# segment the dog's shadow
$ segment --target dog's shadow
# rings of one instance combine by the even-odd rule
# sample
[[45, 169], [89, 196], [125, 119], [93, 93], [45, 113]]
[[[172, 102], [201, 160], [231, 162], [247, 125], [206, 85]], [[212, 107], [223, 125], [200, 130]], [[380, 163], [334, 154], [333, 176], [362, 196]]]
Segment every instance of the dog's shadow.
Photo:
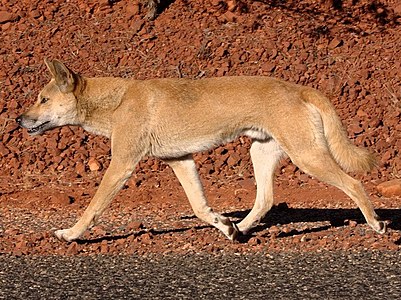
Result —
[[[332, 227], [340, 227], [346, 225], [346, 220], [353, 220], [360, 224], [366, 223], [362, 214], [359, 209], [351, 209], [301, 208], [289, 208], [285, 202], [273, 207], [266, 216], [262, 219], [260, 224], [256, 227], [247, 235], [240, 235], [237, 242], [243, 243], [247, 243], [253, 235], [252, 233], [259, 232], [278, 224], [283, 225], [292, 223], [313, 222], [327, 222], [331, 225], [324, 225], [319, 227], [309, 228], [302, 230], [294, 230], [287, 232], [280, 232], [277, 236], [278, 238], [291, 236], [302, 235], [307, 233], [324, 231]], [[187, 231], [192, 229], [199, 230], [213, 227], [209, 225], [196, 226], [170, 229], [155, 230], [157, 229], [142, 229], [138, 231], [120, 235], [109, 235], [102, 237], [86, 240], [76, 240], [80, 244], [88, 244], [99, 243], [103, 241], [114, 241], [127, 238], [131, 236], [139, 237], [144, 234], [149, 233], [153, 235], [159, 235], [171, 233], [178, 233]], [[376, 211], [382, 220], [390, 221], [389, 227], [394, 230], [401, 230], [401, 209], [377, 209]], [[225, 213], [224, 216], [228, 217], [234, 220], [239, 220], [244, 218], [251, 210], [242, 210]], [[196, 219], [194, 215], [182, 217], [182, 219]], [[399, 246], [401, 243], [401, 239], [395, 242]]]
[[[262, 219], [260, 224], [253, 229], [251, 233], [265, 230], [275, 225], [279, 224], [284, 225], [284, 224], [308, 222], [329, 222], [331, 225], [324, 225], [319, 227], [309, 228], [302, 230], [293, 230], [289, 232], [280, 232], [277, 237], [283, 237], [301, 235], [308, 233], [321, 231], [329, 229], [331, 227], [340, 227], [348, 224], [346, 221], [354, 220], [359, 224], [366, 223], [365, 219], [359, 209], [338, 209], [316, 208], [289, 208], [286, 203], [282, 203], [273, 207], [266, 216]], [[388, 227], [394, 230], [401, 230], [401, 209], [375, 209], [381, 220], [389, 221]], [[245, 210], [223, 214], [226, 216], [235, 219], [243, 219], [251, 210]], [[240, 236], [240, 242], [248, 242], [252, 235]], [[395, 243], [401, 244], [401, 239]]]

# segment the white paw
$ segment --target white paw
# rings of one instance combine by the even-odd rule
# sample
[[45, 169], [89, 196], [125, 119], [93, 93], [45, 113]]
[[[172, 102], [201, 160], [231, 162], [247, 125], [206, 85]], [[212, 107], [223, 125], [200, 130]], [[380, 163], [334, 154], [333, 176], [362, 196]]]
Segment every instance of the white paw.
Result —
[[390, 223], [387, 221], [379, 221], [378, 224], [379, 225], [375, 228], [374, 229], [377, 233], [382, 234], [384, 234], [387, 230], [387, 225]]
[[243, 222], [239, 222], [241, 223], [236, 224], [237, 229], [239, 233], [239, 234], [243, 235], [247, 235], [250, 230], [253, 227], [249, 227], [251, 226], [240, 224]]
[[77, 237], [74, 236], [70, 229], [63, 229], [61, 230], [56, 230], [54, 233], [57, 238], [62, 241], [65, 241], [70, 242], [76, 239]]
[[227, 238], [231, 240], [231, 241], [235, 241], [237, 239], [239, 231], [237, 226], [235, 223], [231, 222], [229, 218], [223, 218], [222, 221], [223, 224], [227, 226], [226, 231], [223, 231]]
[[232, 229], [230, 229], [228, 238], [232, 241], [236, 241], [240, 232], [236, 224], [234, 223], [232, 223]]

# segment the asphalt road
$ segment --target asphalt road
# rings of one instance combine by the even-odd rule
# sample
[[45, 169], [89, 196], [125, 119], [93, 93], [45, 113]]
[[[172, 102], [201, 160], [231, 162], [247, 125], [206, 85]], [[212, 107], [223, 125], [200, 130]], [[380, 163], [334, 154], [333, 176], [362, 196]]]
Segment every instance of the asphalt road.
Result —
[[131, 256], [108, 256], [68, 257], [52, 256], [20, 257], [0, 256], [0, 299], [401, 299], [401, 253], [366, 252], [353, 254], [336, 252], [317, 254], [290, 254], [225, 256], [195, 255], [142, 258]]

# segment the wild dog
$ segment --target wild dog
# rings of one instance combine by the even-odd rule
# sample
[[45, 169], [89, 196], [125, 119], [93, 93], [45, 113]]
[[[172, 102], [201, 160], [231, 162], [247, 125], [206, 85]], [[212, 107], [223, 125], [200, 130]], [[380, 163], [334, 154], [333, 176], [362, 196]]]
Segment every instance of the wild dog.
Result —
[[[140, 80], [117, 78], [88, 78], [75, 73], [58, 60], [45, 61], [52, 78], [39, 94], [36, 103], [15, 120], [32, 135], [41, 134], [47, 130], [64, 125], [78, 125], [90, 132], [111, 138], [112, 160], [94, 197], [76, 224], [70, 228], [55, 231], [55, 235], [61, 240], [71, 241], [81, 236], [89, 226], [95, 223], [113, 198], [131, 175], [137, 163], [145, 156], [153, 156], [164, 160], [174, 171], [185, 191], [196, 216], [219, 229], [232, 241], [239, 233], [245, 234], [260, 222], [273, 205], [273, 177], [275, 168], [281, 158], [287, 156], [304, 172], [342, 190], [357, 204], [369, 225], [378, 233], [386, 232], [386, 222], [379, 221], [371, 203], [360, 182], [347, 175], [346, 171], [369, 171], [375, 164], [375, 158], [364, 149], [354, 146], [349, 139], [331, 102], [315, 89], [268, 77], [225, 77], [194, 80], [184, 79], [162, 79]], [[256, 199], [253, 207], [247, 216], [237, 224], [232, 223], [229, 218], [213, 211], [208, 203], [201, 185], [192, 154], [233, 140], [242, 135], [250, 137], [253, 141], [250, 151], [257, 187]]]

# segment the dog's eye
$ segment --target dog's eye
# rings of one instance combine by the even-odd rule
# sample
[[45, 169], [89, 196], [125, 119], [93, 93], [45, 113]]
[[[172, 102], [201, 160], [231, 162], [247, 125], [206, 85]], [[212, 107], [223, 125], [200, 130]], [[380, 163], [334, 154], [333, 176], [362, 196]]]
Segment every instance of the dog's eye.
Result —
[[42, 104], [46, 103], [49, 99], [44, 97], [42, 98], [41, 99], [40, 103]]

